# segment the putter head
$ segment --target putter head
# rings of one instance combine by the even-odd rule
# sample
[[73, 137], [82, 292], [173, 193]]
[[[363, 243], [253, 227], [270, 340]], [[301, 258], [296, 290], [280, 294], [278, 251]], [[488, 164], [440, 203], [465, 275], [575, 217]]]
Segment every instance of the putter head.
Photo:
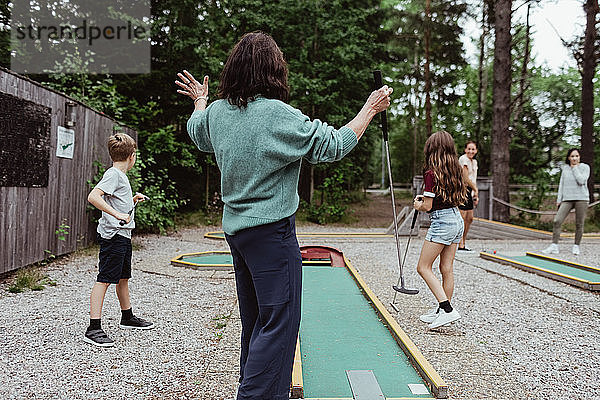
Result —
[[420, 290], [416, 289], [408, 289], [402, 286], [399, 287], [395, 285], [393, 285], [392, 288], [396, 291], [403, 294], [414, 295], [418, 294]]

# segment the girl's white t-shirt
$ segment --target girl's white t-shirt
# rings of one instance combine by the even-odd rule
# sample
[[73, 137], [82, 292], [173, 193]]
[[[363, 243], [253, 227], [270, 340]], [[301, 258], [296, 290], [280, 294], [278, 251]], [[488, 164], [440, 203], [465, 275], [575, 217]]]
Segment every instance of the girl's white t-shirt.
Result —
[[477, 172], [478, 168], [477, 161], [476, 159], [471, 159], [465, 154], [464, 154], [459, 157], [459, 161], [462, 167], [463, 166], [467, 166], [469, 179], [475, 184], [477, 184]]

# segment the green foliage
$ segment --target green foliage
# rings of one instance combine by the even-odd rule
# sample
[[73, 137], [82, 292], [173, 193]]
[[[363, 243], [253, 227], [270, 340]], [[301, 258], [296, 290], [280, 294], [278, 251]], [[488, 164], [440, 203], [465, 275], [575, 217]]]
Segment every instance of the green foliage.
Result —
[[[200, 164], [200, 155], [193, 145], [179, 139], [174, 124], [151, 131], [139, 131], [138, 135], [139, 139], [140, 157], [142, 161], [139, 165], [137, 174], [141, 180], [137, 190], [149, 196], [149, 191], [153, 191], [171, 205], [161, 209], [166, 212], [175, 204], [177, 209], [184, 205], [191, 199], [198, 204], [202, 204], [200, 198], [204, 188], [200, 173], [205, 169]], [[168, 225], [172, 227], [173, 215], [170, 210], [164, 217], [170, 221]], [[159, 208], [152, 211], [159, 212]]]
[[391, 78], [391, 84], [394, 88], [394, 101], [396, 105], [390, 124], [390, 142], [394, 180], [400, 182], [411, 182], [414, 175], [421, 174], [423, 145], [426, 139], [425, 118], [425, 29], [430, 28], [430, 67], [432, 114], [433, 131], [444, 129], [452, 133], [455, 138], [472, 134], [473, 118], [471, 109], [471, 116], [465, 117], [456, 110], [468, 108], [467, 104], [476, 105], [477, 101], [465, 102], [465, 91], [476, 89], [469, 97], [477, 99], [476, 86], [466, 84], [465, 70], [468, 70], [461, 38], [463, 31], [462, 24], [467, 8], [466, 1], [431, 1], [431, 21], [426, 20], [424, 2], [419, 0], [403, 0], [392, 2], [385, 24], [394, 34], [387, 42], [389, 62], [384, 65], [384, 73]]
[[303, 202], [302, 206], [305, 212], [308, 220], [314, 222], [321, 224], [325, 224], [333, 222], [339, 222], [344, 216], [347, 209], [347, 205], [351, 200], [349, 194], [353, 192], [349, 188], [352, 182], [356, 180], [355, 176], [357, 172], [354, 166], [350, 160], [346, 160], [339, 163], [338, 167], [332, 171], [328, 171], [316, 193], [316, 197], [320, 197], [320, 201], [309, 204]]
[[584, 226], [586, 232], [600, 232], [600, 205], [597, 205], [588, 210], [588, 222]]
[[[175, 210], [186, 200], [180, 200], [177, 194], [174, 183], [168, 180], [167, 170], [160, 170], [155, 174], [152, 168], [154, 162], [152, 158], [144, 160], [139, 160], [129, 173], [131, 186], [133, 192], [140, 192], [149, 197], [149, 200], [143, 201], [137, 204], [135, 210], [135, 216], [136, 230], [140, 232], [157, 232], [164, 233], [170, 228], [174, 227]], [[142, 171], [147, 171], [143, 174], [142, 175]]]
[[219, 314], [212, 318], [212, 320], [214, 323], [214, 327], [215, 331], [214, 333], [217, 341], [221, 339], [222, 339], [224, 330], [231, 316], [231, 314]]
[[300, 206], [306, 214], [306, 220], [323, 225], [328, 223], [339, 222], [342, 218], [348, 206], [343, 205], [323, 203], [318, 205], [313, 203], [308, 203], [301, 199], [301, 204]]
[[[553, 182], [554, 178], [544, 169], [538, 169], [530, 176], [516, 176], [517, 183], [527, 185], [532, 185], [531, 188], [520, 189], [518, 197], [521, 199], [515, 204], [523, 208], [533, 210], [544, 210], [548, 197], [548, 193], [550, 190], [550, 186]], [[518, 211], [517, 215], [511, 217], [512, 222], [518, 225], [541, 229], [551, 229], [552, 222], [542, 222], [540, 217], [541, 215], [522, 211]]]
[[[381, 29], [389, 10], [380, 6], [380, 1], [287, 1], [270, 4], [271, 12], [259, 14], [257, 8], [251, 20], [256, 24], [252, 29], [262, 29], [270, 33], [280, 45], [289, 64], [290, 103], [312, 118], [318, 118], [340, 128], [353, 118], [360, 109], [372, 89], [372, 70], [385, 60], [385, 40], [390, 34], [387, 28]], [[323, 222], [339, 221], [345, 213], [347, 200], [343, 193], [370, 185], [373, 179], [368, 167], [379, 133], [376, 125], [372, 124], [363, 136], [356, 148], [340, 162], [314, 166], [314, 186], [328, 192], [318, 205], [311, 200], [308, 219]], [[300, 192], [307, 199], [308, 188], [300, 186]], [[348, 165], [352, 166], [353, 173], [349, 174]]]
[[[490, 172], [493, 68], [493, 35], [488, 35], [482, 73], [487, 79], [481, 120], [478, 111], [479, 67], [467, 65], [461, 36], [467, 15], [482, 15], [479, 5], [467, 7], [467, 0], [431, 0], [432, 22], [426, 21], [423, 0], [287, 0], [264, 2], [253, 0], [218, 1], [204, 0], [165, 0], [152, 2], [152, 68], [150, 74], [128, 75], [86, 74], [86, 57], [68, 56], [60, 63], [81, 72], [74, 74], [35, 75], [29, 76], [75, 98], [137, 130], [140, 155], [138, 164], [130, 174], [132, 186], [152, 199], [136, 208], [136, 224], [142, 230], [163, 231], [173, 226], [175, 211], [217, 224], [219, 208], [214, 204], [213, 193], [220, 191], [220, 177], [213, 156], [199, 153], [186, 133], [186, 122], [193, 109], [190, 99], [176, 93], [176, 73], [184, 68], [199, 76], [210, 75], [210, 101], [216, 98], [219, 73], [234, 43], [247, 31], [262, 30], [272, 35], [281, 47], [289, 66], [290, 103], [312, 118], [318, 118], [338, 127], [348, 122], [359, 110], [371, 89], [373, 68], [383, 69], [386, 83], [394, 88], [392, 109], [389, 113], [390, 143], [394, 182], [410, 182], [413, 176], [421, 173], [423, 145], [426, 139], [424, 100], [424, 32], [427, 27], [431, 29], [430, 63], [433, 130], [445, 129], [453, 134], [460, 154], [467, 139], [478, 141], [479, 174], [486, 175]], [[510, 153], [511, 181], [538, 183], [536, 171], [553, 169], [567, 147], [580, 142], [581, 78], [576, 69], [553, 72], [536, 66], [532, 58], [526, 76], [524, 102], [519, 116], [513, 120]], [[323, 223], [340, 219], [347, 211], [348, 195], [381, 180], [381, 134], [375, 119], [357, 146], [343, 161], [314, 167], [314, 182], [318, 195], [305, 206], [311, 219]], [[9, 1], [0, 0], [0, 65], [10, 66]], [[523, 27], [516, 26], [513, 42], [513, 103], [519, 86], [525, 39]], [[493, 1], [486, 0], [488, 22], [493, 24]], [[600, 177], [600, 152], [596, 152], [594, 171]], [[531, 208], [538, 201], [535, 194], [524, 194]], [[595, 110], [600, 109], [600, 93], [596, 87]], [[595, 127], [600, 126], [600, 112], [595, 112]], [[104, 169], [98, 168], [99, 174], [92, 181], [97, 183]], [[305, 186], [300, 188], [301, 193], [309, 192]]]
[[62, 241], [66, 241], [66, 237], [70, 232], [70, 226], [66, 224], [67, 220], [63, 219], [61, 223], [56, 230], [55, 233], [57, 235], [58, 239]]
[[10, 0], [0, 0], [0, 66], [7, 68], [10, 68], [10, 32], [9, 28], [10, 24], [10, 13], [9, 6]]
[[34, 291], [44, 290], [45, 285], [56, 286], [56, 282], [49, 278], [47, 275], [43, 274], [37, 266], [23, 268], [18, 270], [13, 284], [8, 287], [8, 291], [12, 293], [20, 293], [28, 289]]

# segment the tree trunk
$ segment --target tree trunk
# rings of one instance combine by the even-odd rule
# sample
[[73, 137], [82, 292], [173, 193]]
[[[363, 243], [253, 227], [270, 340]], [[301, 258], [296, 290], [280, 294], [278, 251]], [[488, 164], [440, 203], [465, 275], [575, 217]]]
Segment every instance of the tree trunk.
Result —
[[[418, 117], [417, 113], [418, 101], [418, 79], [415, 73], [415, 84], [412, 92], [414, 96], [412, 100], [412, 113], [413, 135], [413, 144], [412, 177], [417, 176], [417, 163], [418, 129], [417, 127], [418, 123]], [[416, 71], [418, 67], [418, 59], [417, 48], [415, 48], [414, 59], [414, 70]]]
[[[493, 175], [494, 196], [507, 202], [509, 201], [509, 183], [510, 159], [509, 155], [510, 135], [509, 125], [510, 121], [510, 97], [511, 75], [511, 14], [512, 0], [498, 0], [495, 4], [495, 36], [493, 91], [493, 125], [492, 134], [491, 167]], [[508, 222], [510, 211], [508, 207], [496, 202], [493, 209], [493, 219], [502, 222]]]
[[478, 148], [482, 148], [480, 139], [482, 127], [484, 119], [483, 115], [486, 103], [487, 95], [486, 97], [487, 89], [487, 66], [485, 62], [486, 56], [486, 39], [488, 34], [487, 13], [487, 5], [484, 0], [482, 3], [482, 31], [479, 43], [479, 68], [478, 75], [479, 79], [478, 92], [477, 117], [478, 122], [476, 127], [475, 138], [474, 138]]
[[431, 19], [430, 0], [426, 0], [426, 13], [424, 38], [425, 50], [425, 64], [424, 71], [425, 89], [426, 101], [425, 105], [426, 117], [426, 132], [428, 137], [432, 134], [431, 99], [430, 94], [432, 83], [431, 85], [430, 68], [430, 46], [431, 24]]
[[525, 41], [525, 46], [523, 60], [519, 85], [519, 91], [515, 99], [515, 105], [513, 119], [513, 127], [517, 124], [521, 115], [525, 101], [525, 92], [527, 88], [527, 84], [528, 65], [530, 57], [530, 11], [531, 5], [529, 4], [527, 8], [526, 24]]
[[[314, 168], [312, 164], [302, 161], [298, 189], [299, 198], [312, 205], [315, 184], [314, 175]], [[316, 63], [319, 58], [319, 51], [318, 42], [319, 34], [318, 23], [315, 21], [314, 26], [313, 35], [312, 62]], [[318, 110], [314, 104], [312, 106], [310, 118], [313, 119], [317, 118], [317, 114]], [[312, 78], [317, 80], [317, 76], [313, 75]]]
[[587, 0], [583, 7], [586, 14], [586, 26], [583, 53], [581, 113], [581, 161], [590, 166], [590, 176], [588, 180], [589, 196], [589, 202], [594, 202], [594, 175], [593, 171], [594, 151], [594, 128], [593, 124], [594, 116], [594, 88], [593, 79], [595, 74], [596, 60], [595, 48], [596, 34], [596, 16], [599, 11], [598, 0]]

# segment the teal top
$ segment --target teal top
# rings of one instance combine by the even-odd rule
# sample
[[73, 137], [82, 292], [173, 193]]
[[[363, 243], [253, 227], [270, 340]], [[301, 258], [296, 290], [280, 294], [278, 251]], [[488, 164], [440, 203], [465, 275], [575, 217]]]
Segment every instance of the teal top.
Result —
[[337, 129], [317, 119], [312, 121], [298, 110], [281, 101], [259, 97], [241, 109], [225, 100], [214, 101], [204, 110], [195, 110], [187, 122], [188, 134], [201, 151], [215, 153], [216, 161], [221, 172], [221, 187], [224, 206], [222, 223], [225, 233], [232, 235], [243, 229], [270, 223], [292, 215], [296, 212], [299, 202], [297, 190], [302, 157], [311, 163], [339, 161], [357, 145], [357, 137], [354, 131], [347, 127]]

